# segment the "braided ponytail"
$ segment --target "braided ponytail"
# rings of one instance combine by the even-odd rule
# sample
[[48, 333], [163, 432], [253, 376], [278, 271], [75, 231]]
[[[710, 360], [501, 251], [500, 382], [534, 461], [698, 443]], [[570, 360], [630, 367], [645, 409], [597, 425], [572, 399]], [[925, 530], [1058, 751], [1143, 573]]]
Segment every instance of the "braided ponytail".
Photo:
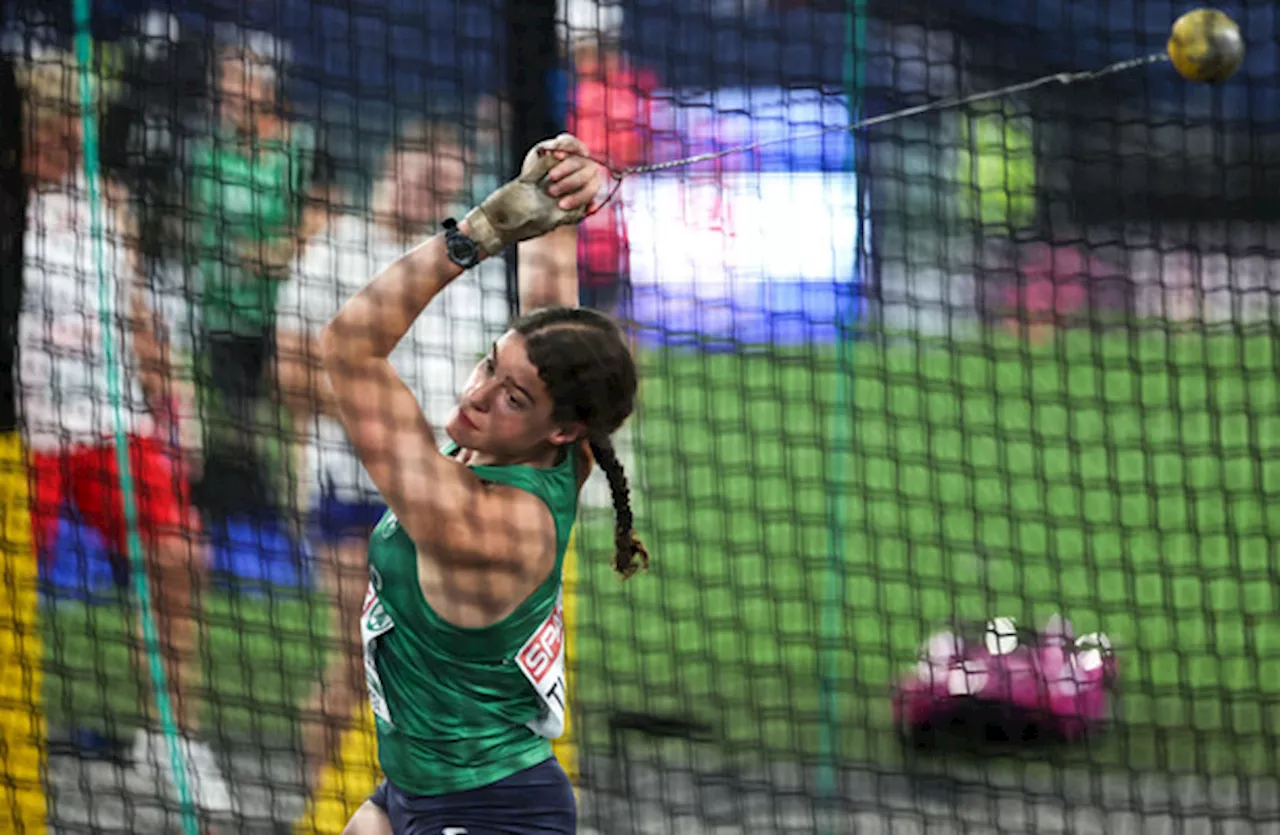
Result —
[[614, 568], [624, 579], [649, 566], [649, 554], [635, 534], [628, 480], [609, 437], [633, 411], [637, 387], [637, 371], [622, 331], [612, 319], [589, 308], [549, 307], [524, 315], [511, 328], [525, 337], [526, 351], [553, 399], [555, 419], [566, 423], [580, 422], [587, 427], [590, 451], [608, 479], [615, 513]]
[[609, 437], [589, 442], [592, 454], [606, 476], [610, 487], [615, 515], [615, 544], [614, 569], [625, 580], [641, 569], [647, 570], [649, 566], [649, 554], [635, 533], [633, 516], [630, 504], [630, 492], [627, 478]]

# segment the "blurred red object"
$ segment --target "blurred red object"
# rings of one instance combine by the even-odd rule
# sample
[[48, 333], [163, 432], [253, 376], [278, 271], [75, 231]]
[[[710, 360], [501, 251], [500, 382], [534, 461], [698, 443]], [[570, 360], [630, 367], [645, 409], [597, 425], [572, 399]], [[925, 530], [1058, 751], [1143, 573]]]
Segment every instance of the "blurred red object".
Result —
[[[634, 68], [615, 44], [585, 38], [573, 46], [574, 72], [566, 121], [567, 130], [581, 139], [597, 157], [606, 160], [617, 170], [646, 162], [652, 93], [657, 87], [657, 75], [647, 70]], [[583, 271], [581, 282], [588, 290], [588, 295], [606, 299], [615, 298], [619, 283], [625, 281], [629, 259], [628, 235], [622, 218], [620, 198], [615, 199], [579, 226], [579, 262]]]
[[1053, 327], [1086, 326], [1128, 309], [1125, 287], [1129, 282], [1122, 269], [1104, 258], [1077, 246], [1036, 243], [1024, 247], [1016, 257], [1016, 280], [1005, 285], [999, 293], [999, 310], [1007, 328], [1015, 331], [1027, 326], [1034, 338], [1046, 338]]

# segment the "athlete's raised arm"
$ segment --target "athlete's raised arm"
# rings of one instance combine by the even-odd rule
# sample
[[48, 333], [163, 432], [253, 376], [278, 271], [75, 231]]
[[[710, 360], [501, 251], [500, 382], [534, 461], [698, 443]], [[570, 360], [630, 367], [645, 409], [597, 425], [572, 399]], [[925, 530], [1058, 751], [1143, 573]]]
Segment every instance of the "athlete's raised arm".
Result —
[[[583, 157], [541, 152], [577, 141], [563, 136], [529, 151], [519, 178], [495, 191], [457, 225], [456, 233], [435, 235], [384, 269], [329, 322], [321, 336], [321, 352], [339, 415], [362, 463], [406, 532], [418, 546], [452, 558], [471, 560], [520, 559], [510, 544], [526, 534], [531, 542], [541, 540], [548, 517], [533, 496], [518, 490], [489, 488], [464, 465], [439, 453], [436, 439], [416, 398], [392, 367], [387, 357], [423, 309], [469, 265], [519, 243], [579, 222], [601, 186], [598, 166]], [[567, 183], [569, 188], [553, 196], [557, 183]]]
[[[560, 227], [542, 236], [522, 244], [517, 248], [519, 287], [519, 310], [521, 314], [545, 307], [557, 306], [576, 307], [579, 301], [578, 248], [578, 226], [574, 224]], [[568, 162], [562, 171], [553, 171], [554, 179], [548, 190], [551, 195], [562, 199], [594, 184], [599, 188], [601, 181], [599, 166], [582, 164], [589, 151], [580, 140], [571, 136], [562, 136], [549, 145], [556, 149], [556, 160]]]

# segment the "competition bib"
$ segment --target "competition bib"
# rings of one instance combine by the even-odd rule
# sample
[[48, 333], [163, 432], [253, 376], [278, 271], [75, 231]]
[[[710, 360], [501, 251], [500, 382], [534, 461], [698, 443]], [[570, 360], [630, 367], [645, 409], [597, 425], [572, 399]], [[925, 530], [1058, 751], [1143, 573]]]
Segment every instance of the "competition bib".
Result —
[[538, 735], [548, 739], [556, 739], [563, 733], [565, 726], [566, 693], [563, 588], [561, 588], [556, 603], [548, 617], [538, 627], [516, 655], [516, 663], [535, 690], [542, 704], [539, 716], [526, 725]]
[[367, 687], [371, 706], [374, 715], [388, 725], [393, 725], [387, 704], [382, 683], [378, 674], [376, 664], [376, 649], [379, 636], [388, 633], [395, 625], [379, 598], [373, 580], [368, 587], [362, 608], [360, 624]]

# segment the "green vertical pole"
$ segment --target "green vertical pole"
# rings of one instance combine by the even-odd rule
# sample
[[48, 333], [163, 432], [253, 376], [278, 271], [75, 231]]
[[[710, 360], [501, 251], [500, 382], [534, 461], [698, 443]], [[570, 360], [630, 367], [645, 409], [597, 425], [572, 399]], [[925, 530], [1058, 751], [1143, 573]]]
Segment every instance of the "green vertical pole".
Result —
[[130, 465], [120, 365], [131, 360], [121, 356], [112, 336], [117, 325], [115, 281], [129, 280], [121, 276], [108, 276], [104, 256], [103, 197], [99, 188], [101, 173], [99, 165], [100, 147], [97, 116], [100, 104], [94, 77], [94, 47], [91, 31], [91, 0], [72, 0], [79, 95], [83, 133], [82, 160], [90, 207], [89, 229], [97, 271], [102, 337], [106, 360], [107, 396], [113, 414], [115, 453], [127, 532], [127, 549], [142, 622], [145, 650], [153, 686], [155, 703], [168, 748], [177, 788], [185, 835], [199, 835], [199, 825], [189, 785], [179, 733], [170, 701], [148, 582], [148, 574], [138, 526], [137, 505]]
[[[819, 801], [819, 832], [829, 833], [838, 826], [841, 789], [840, 708], [837, 689], [841, 676], [840, 656], [850, 649], [844, 645], [845, 577], [844, 542], [845, 536], [844, 505], [849, 499], [849, 491], [842, 489], [851, 475], [849, 455], [851, 448], [853, 349], [852, 331], [856, 324], [854, 298], [859, 289], [850, 285], [847, 296], [837, 292], [835, 401], [828, 435], [832, 446], [828, 500], [829, 543], [827, 567], [822, 585], [821, 630], [821, 695], [820, 759], [817, 782]], [[847, 0], [846, 19], [845, 86], [851, 124], [861, 119], [865, 33], [865, 0]], [[864, 273], [863, 217], [858, 218], [856, 238], [847, 244], [855, 247], [855, 276]], [[850, 167], [857, 174], [859, 141], [854, 133]], [[859, 213], [864, 189], [856, 185]]]

